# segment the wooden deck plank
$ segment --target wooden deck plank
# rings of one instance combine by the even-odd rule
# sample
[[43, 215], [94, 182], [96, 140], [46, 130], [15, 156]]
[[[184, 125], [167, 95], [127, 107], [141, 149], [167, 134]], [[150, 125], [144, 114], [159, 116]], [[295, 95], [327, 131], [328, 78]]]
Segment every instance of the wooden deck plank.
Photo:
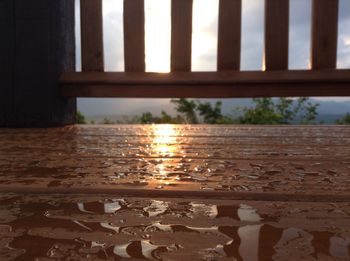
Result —
[[[155, 126], [135, 125], [95, 126], [91, 125], [68, 128], [42, 129], [35, 132], [31, 129], [10, 130], [0, 130], [0, 191], [6, 192], [57, 193], [118, 193], [133, 196], [148, 195], [169, 197], [181, 193], [188, 196], [216, 197], [220, 195], [229, 198], [279, 200], [347, 201], [350, 197], [349, 161], [350, 127], [333, 126], [266, 126], [191, 126], [185, 125]], [[162, 128], [171, 128], [165, 144], [159, 144]]]
[[313, 0], [312, 14], [312, 18], [311, 59], [311, 68], [314, 70], [327, 69], [331, 69], [336, 68], [337, 58], [337, 49], [338, 27], [338, 16], [339, 0]]
[[274, 70], [288, 70], [289, 36], [289, 0], [265, 0], [265, 41], [264, 64], [265, 70], [269, 71]]
[[193, 0], [172, 0], [171, 7], [171, 71], [191, 71], [191, 60], [192, 38], [192, 16]]
[[103, 41], [102, 0], [81, 0], [80, 4], [81, 20], [81, 41], [82, 63], [82, 71], [104, 71], [104, 64]]
[[218, 71], [231, 70], [240, 70], [241, 43], [241, 32], [242, 10], [242, 0], [220, 0], [219, 5], [219, 17], [218, 40], [217, 67]]
[[144, 0], [124, 0], [124, 52], [125, 72], [145, 72], [145, 25], [144, 4]]
[[194, 97], [200, 98], [233, 97], [256, 97], [301, 96], [350, 96], [350, 75], [349, 70], [322, 70], [320, 71], [292, 71], [238, 72], [174, 72], [166, 74], [154, 73], [64, 73], [60, 80], [64, 96], [83, 97], [153, 97], [157, 98]]

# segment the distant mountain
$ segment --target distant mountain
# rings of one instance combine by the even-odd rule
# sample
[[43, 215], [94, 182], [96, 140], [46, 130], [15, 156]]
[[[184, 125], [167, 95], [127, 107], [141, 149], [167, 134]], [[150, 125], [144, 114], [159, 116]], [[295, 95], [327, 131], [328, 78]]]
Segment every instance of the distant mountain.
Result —
[[[170, 99], [114, 99], [116, 98], [108, 99], [99, 99], [92, 98], [88, 99], [78, 99], [78, 108], [87, 118], [95, 121], [99, 121], [105, 117], [115, 120], [119, 120], [127, 117], [131, 117], [135, 115], [140, 115], [144, 112], [150, 112], [155, 115], [160, 115], [161, 111], [163, 110], [172, 115], [176, 114], [172, 103], [171, 105]], [[344, 116], [348, 112], [350, 112], [350, 101], [343, 101], [321, 100], [311, 99], [312, 102], [320, 104], [318, 111], [319, 114], [317, 120], [326, 123], [334, 123], [334, 121]], [[253, 107], [252, 99], [220, 99], [223, 103], [222, 110], [224, 114], [232, 114], [234, 108], [241, 107]], [[218, 99], [201, 99], [201, 101], [215, 103]]]

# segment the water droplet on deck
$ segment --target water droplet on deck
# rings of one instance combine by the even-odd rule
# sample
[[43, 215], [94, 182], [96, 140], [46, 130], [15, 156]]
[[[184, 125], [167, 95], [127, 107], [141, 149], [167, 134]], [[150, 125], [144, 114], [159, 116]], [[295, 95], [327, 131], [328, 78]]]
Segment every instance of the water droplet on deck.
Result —
[[168, 209], [168, 203], [164, 201], [158, 200], [151, 200], [151, 204], [148, 206], [143, 208], [144, 212], [145, 212], [146, 216], [150, 217], [154, 217], [165, 213]]

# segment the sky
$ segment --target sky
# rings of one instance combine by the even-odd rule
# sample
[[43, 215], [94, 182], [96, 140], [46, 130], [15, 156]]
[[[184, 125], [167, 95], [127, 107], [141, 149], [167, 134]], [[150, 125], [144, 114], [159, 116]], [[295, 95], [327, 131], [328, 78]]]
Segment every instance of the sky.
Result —
[[[170, 0], [145, 0], [145, 34], [146, 72], [168, 72], [170, 68]], [[194, 0], [193, 13], [192, 59], [192, 71], [216, 71], [218, 12], [218, 0]], [[241, 53], [241, 70], [262, 70], [263, 54], [264, 20], [264, 0], [242, 0], [242, 30]], [[290, 0], [290, 24], [289, 47], [289, 69], [307, 69], [309, 65], [311, 25], [311, 0]], [[104, 38], [105, 71], [124, 71], [123, 50], [123, 0], [103, 0]], [[340, 0], [338, 38], [338, 53], [337, 68], [350, 68], [350, 0]], [[151, 105], [160, 107], [169, 100], [163, 99], [78, 99], [78, 109], [97, 105], [108, 102], [115, 113], [127, 111], [128, 107], [132, 108], [136, 106], [146, 107]], [[76, 11], [76, 29], [77, 55], [76, 59], [77, 71], [81, 71], [79, 7]], [[332, 100], [350, 100], [350, 98], [333, 98]], [[79, 6], [79, 0], [75, 0], [77, 7]]]

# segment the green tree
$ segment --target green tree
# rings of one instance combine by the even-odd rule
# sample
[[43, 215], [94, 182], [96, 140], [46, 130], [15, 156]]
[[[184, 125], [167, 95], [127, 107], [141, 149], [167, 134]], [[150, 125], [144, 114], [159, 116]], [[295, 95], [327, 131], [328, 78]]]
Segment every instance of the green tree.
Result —
[[276, 109], [275, 110], [280, 116], [281, 114], [281, 121], [283, 124], [287, 124], [291, 122], [292, 121], [294, 117], [295, 111], [293, 113], [292, 105], [293, 107], [293, 100], [288, 98], [282, 97], [278, 100], [280, 101], [275, 105]]
[[154, 118], [153, 117], [152, 113], [148, 112], [146, 112], [142, 114], [139, 120], [140, 123], [143, 124], [149, 124], [153, 123]]
[[179, 99], [172, 99], [171, 101], [174, 105], [175, 103], [175, 108], [184, 118], [186, 122], [186, 123], [193, 124], [197, 124], [198, 122], [198, 120], [196, 112], [197, 105], [195, 101], [184, 99], [186, 98], [183, 98]]
[[232, 123], [232, 118], [231, 120], [228, 116], [224, 116], [222, 113], [222, 103], [221, 101], [217, 101], [214, 106], [210, 103], [208, 102], [202, 103], [198, 101], [197, 104], [197, 110], [199, 111], [199, 115], [203, 117], [203, 119], [204, 123], [211, 124], [227, 124]]
[[102, 124], [114, 124], [114, 122], [108, 118], [106, 117], [102, 120]]
[[255, 103], [255, 107], [251, 108], [246, 108], [248, 107], [243, 108], [243, 115], [239, 117], [239, 122], [242, 124], [281, 124], [282, 122], [282, 115], [275, 111], [275, 105], [272, 99], [270, 98], [257, 98], [253, 99], [253, 101]]
[[168, 124], [178, 124], [185, 123], [185, 121], [182, 116], [178, 115], [175, 117], [173, 117], [165, 112], [166, 111], [162, 111], [161, 113], [161, 117], [159, 119], [159, 123]]
[[79, 111], [77, 111], [76, 114], [75, 119], [75, 123], [78, 124], [86, 124], [86, 120], [84, 115]]
[[346, 115], [342, 118], [337, 120], [336, 122], [337, 124], [346, 125], [350, 125], [350, 113], [346, 113]]
[[164, 111], [162, 111], [160, 116], [153, 116], [152, 113], [148, 112], [142, 114], [141, 117], [138, 118], [138, 122], [142, 124], [149, 124], [153, 123], [160, 124], [176, 124], [183, 123], [185, 122], [183, 118], [179, 115], [178, 115], [175, 117], [173, 117]]
[[308, 97], [302, 97], [298, 98], [296, 107], [295, 112], [296, 115], [299, 116], [299, 123], [302, 124], [315, 124], [316, 122], [316, 118], [318, 114], [317, 109], [319, 105], [318, 103], [314, 104], [310, 101]]
[[246, 108], [246, 107], [242, 109], [243, 114], [238, 117], [238, 122], [244, 124], [291, 124], [295, 122], [302, 124], [310, 124], [314, 123], [317, 115], [317, 108], [320, 104], [314, 104], [306, 97], [301, 97], [295, 100], [288, 98], [280, 98], [276, 100], [269, 98], [257, 98], [253, 99], [255, 106], [252, 108]]

